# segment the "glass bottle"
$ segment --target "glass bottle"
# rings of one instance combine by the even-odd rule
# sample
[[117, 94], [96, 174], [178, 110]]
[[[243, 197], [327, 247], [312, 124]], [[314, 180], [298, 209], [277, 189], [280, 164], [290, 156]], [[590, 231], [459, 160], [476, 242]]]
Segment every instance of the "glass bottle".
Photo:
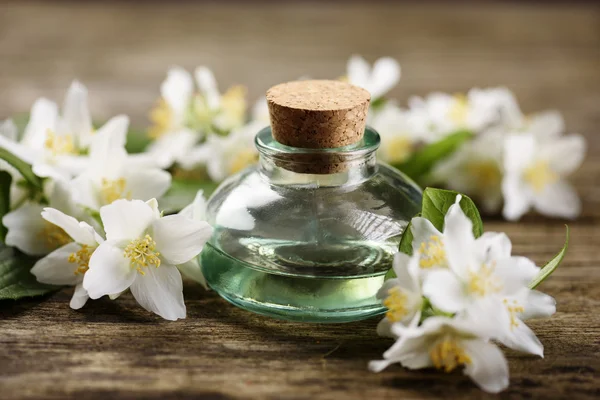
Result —
[[[349, 322], [386, 312], [376, 295], [392, 265], [393, 257], [397, 251], [401, 235], [411, 218], [420, 210], [421, 192], [416, 185], [396, 169], [376, 161], [376, 151], [380, 143], [378, 133], [364, 125], [357, 128], [361, 130], [359, 140], [346, 146], [329, 148], [292, 147], [275, 140], [271, 127], [263, 129], [256, 135], [255, 142], [259, 152], [259, 162], [222, 183], [208, 201], [207, 219], [216, 229], [200, 256], [203, 272], [210, 287], [230, 302], [242, 308], [265, 315], [291, 320], [310, 322]], [[272, 127], [276, 127], [271, 109]]]

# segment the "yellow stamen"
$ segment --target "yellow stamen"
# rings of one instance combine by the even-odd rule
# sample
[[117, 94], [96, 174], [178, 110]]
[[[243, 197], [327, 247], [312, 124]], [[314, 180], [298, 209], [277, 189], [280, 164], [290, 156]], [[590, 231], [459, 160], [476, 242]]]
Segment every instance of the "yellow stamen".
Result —
[[75, 275], [84, 274], [89, 268], [89, 261], [92, 254], [95, 249], [87, 245], [81, 245], [81, 249], [76, 252], [70, 254], [68, 258], [68, 262], [76, 264], [77, 266], [74, 272]]
[[483, 264], [479, 270], [480, 271], [474, 272], [470, 271], [469, 274], [468, 291], [474, 295], [483, 296], [493, 293], [499, 292], [502, 288], [501, 284], [499, 284], [494, 274], [495, 266], [493, 262], [491, 265]]
[[49, 128], [46, 133], [46, 139], [44, 143], [45, 148], [52, 152], [53, 155], [76, 154], [77, 150], [75, 147], [72, 136], [68, 135], [56, 135], [56, 133]]
[[258, 156], [255, 150], [251, 149], [244, 149], [246, 150], [239, 151], [232, 160], [229, 164], [228, 171], [230, 175], [234, 174], [253, 164], [258, 160]]
[[47, 243], [51, 248], [57, 248], [62, 246], [68, 243], [72, 242], [71, 237], [61, 228], [45, 220], [44, 221], [44, 226], [38, 235], [39, 238]]
[[480, 161], [472, 161], [466, 164], [465, 167], [466, 172], [471, 178], [478, 190], [485, 193], [489, 190], [498, 187], [500, 184], [502, 176], [500, 169], [497, 163], [491, 160], [482, 160]]
[[457, 341], [449, 337], [445, 337], [434, 345], [429, 354], [435, 368], [442, 370], [448, 373], [460, 366], [470, 364], [472, 361], [470, 357], [466, 354], [464, 350]]
[[408, 311], [406, 306], [407, 300], [407, 296], [401, 291], [399, 287], [392, 287], [388, 292], [388, 297], [383, 301], [383, 305], [388, 309], [386, 316], [390, 322], [399, 322], [407, 315]]
[[230, 124], [232, 128], [243, 125], [247, 106], [246, 99], [247, 89], [241, 85], [237, 85], [228, 89], [221, 97], [220, 106], [225, 118]]
[[118, 199], [124, 198], [127, 199], [131, 199], [131, 191], [125, 191], [126, 185], [126, 181], [123, 177], [115, 180], [109, 180], [105, 178], [102, 178], [100, 191], [105, 204], [109, 204], [113, 202]]
[[455, 101], [448, 112], [448, 117], [455, 123], [459, 125], [464, 125], [466, 122], [468, 111], [468, 102], [467, 97], [463, 94], [457, 94], [453, 96]]
[[429, 241], [421, 243], [419, 251], [421, 254], [421, 258], [419, 262], [419, 266], [424, 269], [436, 267], [440, 267], [442, 268], [447, 267], [446, 255], [443, 243], [441, 239], [438, 235], [434, 235], [429, 238]]
[[383, 143], [382, 149], [383, 155], [383, 159], [388, 162], [393, 163], [399, 163], [405, 161], [412, 154], [413, 148], [413, 143], [407, 136], [399, 135], [387, 141], [387, 143]]
[[171, 108], [166, 101], [162, 98], [160, 98], [154, 108], [150, 112], [149, 118], [153, 125], [149, 128], [148, 132], [149, 138], [156, 139], [163, 135], [171, 126], [173, 117]]
[[141, 275], [146, 275], [142, 268], [152, 266], [158, 268], [161, 263], [159, 251], [155, 251], [156, 243], [147, 233], [143, 238], [136, 239], [132, 241], [125, 247], [124, 252], [125, 257], [129, 258], [131, 262], [131, 267], [136, 269]]
[[554, 183], [560, 178], [550, 167], [548, 162], [543, 160], [537, 160], [531, 167], [527, 168], [524, 172], [524, 180], [530, 184], [533, 188], [535, 192], [540, 193], [545, 189], [547, 185]]
[[510, 326], [511, 330], [519, 326], [519, 322], [518, 315], [524, 312], [524, 307], [519, 304], [517, 300], [513, 300], [511, 304], [508, 299], [504, 299], [503, 302], [505, 304], [510, 315]]

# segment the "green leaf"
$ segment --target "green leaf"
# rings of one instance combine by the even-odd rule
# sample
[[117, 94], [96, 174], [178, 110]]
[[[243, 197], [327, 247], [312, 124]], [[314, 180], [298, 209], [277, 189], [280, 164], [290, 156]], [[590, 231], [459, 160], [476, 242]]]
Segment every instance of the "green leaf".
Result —
[[372, 99], [370, 103], [370, 107], [374, 110], [378, 110], [382, 108], [387, 102], [388, 101], [384, 98], [382, 97], [378, 97], [380, 98]]
[[31, 165], [25, 162], [4, 148], [0, 148], [0, 159], [4, 160], [18, 171], [28, 183], [37, 189], [42, 190], [43, 186], [42, 179], [37, 176], [33, 173]]
[[142, 153], [151, 142], [151, 139], [145, 131], [141, 131], [130, 129], [127, 136], [126, 149], [128, 153]]
[[436, 163], [449, 156], [455, 151], [464, 143], [473, 137], [473, 132], [465, 130], [463, 131], [458, 131], [447, 136], [439, 141], [432, 143], [426, 145], [412, 154], [407, 161], [406, 159], [403, 163], [392, 165], [403, 172], [411, 178], [417, 181], [421, 181], [432, 169]]
[[529, 285], [529, 289], [534, 289], [541, 283], [551, 275], [561, 263], [566, 253], [568, 247], [569, 241], [569, 228], [570, 227], [566, 226], [566, 238], [564, 246], [558, 254], [544, 266], [540, 272], [532, 281]]
[[30, 297], [42, 295], [58, 290], [59, 286], [48, 285], [37, 282], [35, 276], [30, 273], [30, 270], [35, 263], [36, 259], [22, 254], [11, 248], [0, 244], [0, 300], [7, 299], [17, 299], [25, 297]]
[[[413, 239], [413, 235], [411, 229], [412, 225], [412, 221], [410, 221], [402, 235], [401, 240], [399, 246], [399, 251], [406, 254], [410, 256], [413, 252], [412, 243]], [[414, 217], [418, 217], [422, 216], [420, 212]]]
[[0, 242], [5, 242], [6, 232], [7, 234], [7, 229], [2, 223], [2, 219], [10, 210], [10, 191], [12, 180], [12, 176], [8, 172], [4, 171], [0, 171]]
[[167, 214], [177, 212], [182, 209], [193, 201], [198, 191], [203, 189], [204, 196], [208, 198], [219, 184], [211, 181], [205, 181], [181, 179], [173, 179], [171, 187], [168, 191], [159, 201], [160, 208]]
[[[456, 197], [459, 193], [454, 191], [432, 188], [426, 188], [423, 194], [422, 207], [421, 213], [417, 215], [427, 219], [440, 231], [443, 231], [444, 226], [445, 216], [451, 206], [455, 203]], [[473, 233], [476, 238], [483, 234], [483, 224], [478, 210], [473, 201], [465, 195], [461, 195], [462, 197], [460, 203], [461, 208], [465, 214], [473, 222]], [[411, 223], [409, 223], [401, 238], [398, 250], [408, 255], [412, 255], [412, 247], [413, 235], [411, 231]], [[396, 277], [392, 268], [385, 276], [385, 280]]]
[[[445, 216], [448, 210], [455, 202], [456, 197], [459, 193], [454, 191], [432, 188], [426, 188], [423, 194], [422, 212], [422, 216], [430, 221], [438, 230], [443, 231]], [[460, 205], [464, 213], [473, 222], [473, 233], [476, 238], [482, 235], [483, 231], [483, 224], [478, 210], [473, 201], [465, 195], [461, 195]]]

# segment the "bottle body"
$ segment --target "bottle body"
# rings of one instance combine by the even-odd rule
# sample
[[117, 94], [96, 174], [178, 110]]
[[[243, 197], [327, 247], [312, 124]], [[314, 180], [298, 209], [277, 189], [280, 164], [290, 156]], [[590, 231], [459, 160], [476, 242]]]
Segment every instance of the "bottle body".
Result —
[[410, 220], [420, 209], [421, 193], [419, 188], [395, 169], [383, 164], [378, 164], [370, 153], [360, 163], [337, 174], [313, 174], [297, 173], [278, 167], [273, 158], [262, 154], [259, 165], [250, 168], [224, 182], [208, 201], [207, 215], [216, 230], [201, 256], [202, 268], [209, 285], [222, 296], [234, 304], [258, 313], [281, 318], [311, 322], [345, 322], [365, 318], [385, 311], [375, 296], [392, 264], [393, 256], [397, 251], [401, 235]]

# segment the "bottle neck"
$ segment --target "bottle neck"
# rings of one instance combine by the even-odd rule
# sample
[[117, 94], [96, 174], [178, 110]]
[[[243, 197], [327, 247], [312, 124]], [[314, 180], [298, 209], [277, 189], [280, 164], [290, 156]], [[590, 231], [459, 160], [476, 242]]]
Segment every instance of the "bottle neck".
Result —
[[284, 145], [274, 140], [271, 134], [270, 128], [265, 128], [257, 134], [255, 142], [259, 152], [259, 171], [271, 184], [315, 187], [349, 185], [357, 184], [368, 179], [376, 173], [377, 169], [376, 151], [380, 142], [379, 135], [374, 130], [367, 128], [362, 140], [356, 143], [345, 147], [316, 149], [297, 148]]
[[374, 152], [359, 159], [336, 164], [340, 169], [334, 172], [326, 173], [297, 172], [303, 170], [303, 163], [292, 160], [282, 160], [270, 155], [260, 154], [259, 161], [259, 172], [271, 183], [277, 185], [288, 185], [314, 187], [326, 187], [358, 184], [368, 179], [377, 172], [377, 162]]

